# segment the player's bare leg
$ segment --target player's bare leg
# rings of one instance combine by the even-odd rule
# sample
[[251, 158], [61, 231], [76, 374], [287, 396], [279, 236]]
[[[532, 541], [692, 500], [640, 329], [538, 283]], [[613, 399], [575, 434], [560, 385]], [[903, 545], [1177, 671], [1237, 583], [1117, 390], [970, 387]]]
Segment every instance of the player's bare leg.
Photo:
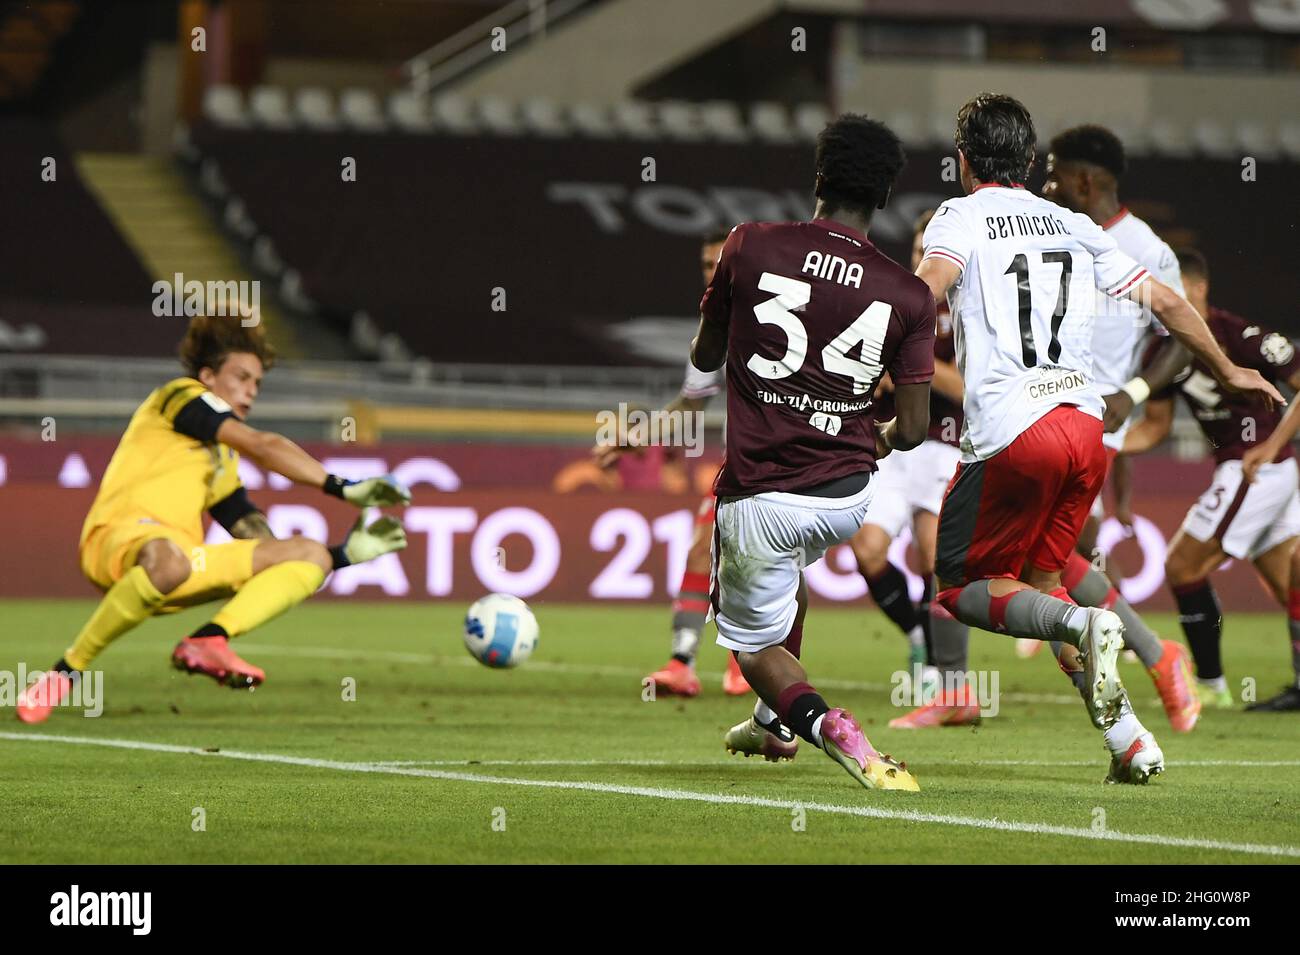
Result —
[[[759, 696], [751, 716], [730, 729], [724, 737], [724, 746], [730, 754], [759, 755], [772, 762], [794, 759], [798, 748], [798, 739], [790, 728], [782, 722], [776, 711]], [[802, 643], [803, 625], [807, 610], [807, 587], [802, 581], [797, 596], [797, 609], [795, 621], [783, 646], [787, 654], [793, 656], [797, 665]], [[740, 654], [733, 651], [730, 655], [740, 668]]]
[[[698, 695], [702, 686], [694, 670], [701, 632], [706, 622], [709, 608], [709, 582], [711, 566], [711, 549], [712, 523], [697, 522], [694, 532], [678, 594], [673, 603], [672, 630], [672, 655], [665, 665], [648, 676], [658, 693], [688, 697]], [[735, 666], [734, 660], [729, 657], [728, 672]]]
[[784, 644], [736, 653], [742, 671], [761, 699], [752, 721], [762, 723], [761, 716], [769, 713], [796, 734], [821, 748], [866, 788], [916, 790], [920, 788], [904, 765], [875, 750], [852, 715], [843, 709], [831, 709], [807, 680], [807, 674], [797, 656], [801, 649], [803, 622], [807, 606], [807, 582], [801, 577], [798, 595], [799, 607], [795, 622]]
[[230, 640], [270, 620], [304, 600], [316, 591], [334, 565], [329, 550], [321, 543], [301, 537], [282, 540], [260, 540], [253, 552], [251, 577], [239, 587], [238, 592], [212, 619], [178, 644], [171, 657], [173, 666], [178, 670], [206, 675], [227, 686], [238, 689], [251, 689], [264, 682], [265, 674], [261, 669], [241, 659], [229, 646]]
[[1300, 547], [1293, 547], [1288, 562], [1289, 584], [1286, 604], [1289, 636], [1292, 654], [1293, 682], [1274, 697], [1248, 706], [1246, 710], [1254, 712], [1300, 712]]
[[1195, 664], [1197, 692], [1203, 704], [1218, 708], [1232, 708], [1233, 702], [1222, 666], [1221, 653], [1222, 616], [1219, 601], [1208, 576], [1227, 558], [1218, 540], [1200, 541], [1180, 529], [1173, 538], [1166, 559], [1166, 578], [1177, 603], [1180, 621]]
[[31, 723], [42, 722], [71, 691], [77, 674], [87, 669], [98, 655], [114, 640], [154, 614], [169, 594], [182, 585], [192, 573], [190, 559], [177, 544], [167, 538], [146, 541], [139, 549], [134, 564], [108, 589], [97, 608], [63, 656], [52, 669], [42, 674], [19, 697], [16, 703], [16, 714], [21, 721]]

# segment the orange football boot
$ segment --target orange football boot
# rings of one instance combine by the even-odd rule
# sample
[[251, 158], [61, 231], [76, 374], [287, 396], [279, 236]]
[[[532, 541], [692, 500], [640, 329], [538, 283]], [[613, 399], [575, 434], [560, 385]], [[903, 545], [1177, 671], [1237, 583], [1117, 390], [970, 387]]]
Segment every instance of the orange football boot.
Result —
[[684, 697], [693, 697], [699, 694], [701, 687], [700, 681], [693, 668], [675, 658], [669, 660], [665, 666], [647, 677], [653, 682], [657, 692]]
[[1162, 639], [1163, 653], [1160, 659], [1149, 671], [1163, 704], [1172, 728], [1177, 732], [1190, 732], [1198, 721], [1203, 702], [1192, 688], [1192, 674], [1187, 650], [1180, 642]]
[[744, 676], [734, 655], [728, 651], [728, 659], [726, 671], [723, 680], [723, 688], [725, 693], [729, 695], [746, 695], [753, 691]]
[[921, 706], [902, 716], [892, 719], [889, 723], [890, 728], [909, 729], [918, 729], [931, 727], [969, 725], [978, 722], [980, 715], [980, 707], [974, 688], [968, 684], [955, 690], [941, 689], [933, 702]]

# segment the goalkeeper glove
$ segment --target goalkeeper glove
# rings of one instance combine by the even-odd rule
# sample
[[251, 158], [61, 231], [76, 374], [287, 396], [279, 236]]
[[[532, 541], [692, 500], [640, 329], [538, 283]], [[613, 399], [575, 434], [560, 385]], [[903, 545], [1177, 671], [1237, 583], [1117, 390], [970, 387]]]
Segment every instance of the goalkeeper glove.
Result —
[[372, 560], [386, 554], [405, 548], [407, 544], [404, 528], [399, 520], [390, 516], [382, 516], [367, 527], [363, 514], [351, 529], [344, 543], [330, 549], [335, 569]]
[[358, 481], [345, 480], [335, 475], [328, 475], [322, 488], [326, 493], [340, 498], [360, 508], [375, 506], [408, 505], [411, 500], [410, 491], [399, 483], [389, 475]]

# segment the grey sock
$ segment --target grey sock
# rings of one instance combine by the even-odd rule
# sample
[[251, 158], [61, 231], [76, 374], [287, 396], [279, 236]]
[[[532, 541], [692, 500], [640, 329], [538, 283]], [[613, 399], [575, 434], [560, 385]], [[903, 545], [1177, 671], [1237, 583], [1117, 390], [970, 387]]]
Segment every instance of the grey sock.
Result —
[[[1078, 644], [1077, 626], [1072, 628], [1070, 624], [1079, 620], [1075, 615], [1085, 612], [1069, 603], [1031, 588], [1026, 588], [1016, 592], [1006, 601], [1003, 625], [999, 630], [1017, 637], [1030, 637], [1047, 640], [1058, 639], [1073, 645]], [[965, 585], [957, 599], [958, 616], [963, 622], [999, 633], [991, 618], [990, 607], [993, 599], [989, 593], [990, 581], [982, 580]]]
[[930, 605], [931, 663], [943, 673], [956, 672], [966, 672], [967, 668], [969, 637], [969, 627], [953, 617], [936, 602]]

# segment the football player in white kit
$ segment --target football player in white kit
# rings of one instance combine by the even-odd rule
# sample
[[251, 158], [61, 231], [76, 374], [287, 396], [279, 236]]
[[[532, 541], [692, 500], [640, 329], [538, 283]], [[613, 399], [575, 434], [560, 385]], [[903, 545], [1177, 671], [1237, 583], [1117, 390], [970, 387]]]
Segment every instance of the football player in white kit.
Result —
[[1112, 759], [1108, 782], [1142, 783], [1163, 769], [1163, 754], [1133, 713], [1116, 667], [1125, 627], [1113, 610], [1078, 607], [1063, 589], [1061, 576], [1106, 473], [1107, 456], [1101, 441], [1105, 405], [1092, 380], [1093, 322], [1118, 319], [1114, 313], [1097, 316], [1096, 288], [1114, 299], [1141, 299], [1226, 388], [1281, 403], [1281, 394], [1256, 371], [1234, 365], [1215, 341], [1203, 318], [1180, 296], [1119, 249], [1114, 239], [1088, 218], [1029, 193], [1022, 185], [1033, 163], [1036, 137], [1028, 111], [1012, 97], [985, 93], [965, 105], [958, 114], [956, 142], [966, 196], [945, 201], [925, 232], [925, 257], [917, 271], [937, 298], [950, 294], [959, 363], [966, 386], [962, 462], [945, 496], [938, 529], [935, 566], [940, 582], [936, 600], [967, 625], [1018, 636], [1057, 640], [1077, 648], [1082, 686], [1092, 720], [1103, 732]]

